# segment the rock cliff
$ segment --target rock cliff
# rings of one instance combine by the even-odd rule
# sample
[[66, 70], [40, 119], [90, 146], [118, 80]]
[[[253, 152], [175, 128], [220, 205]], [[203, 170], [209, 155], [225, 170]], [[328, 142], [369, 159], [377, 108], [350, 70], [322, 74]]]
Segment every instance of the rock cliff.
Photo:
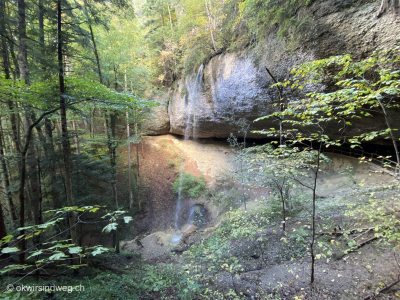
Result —
[[[218, 137], [227, 137], [231, 133], [240, 136], [238, 120], [246, 120], [250, 125], [249, 131], [277, 126], [277, 122], [272, 120], [264, 123], [252, 123], [256, 118], [273, 112], [278, 98], [276, 91], [270, 87], [273, 83], [265, 68], [267, 67], [278, 81], [289, 77], [291, 68], [300, 63], [342, 54], [349, 53], [358, 58], [363, 58], [378, 48], [390, 48], [400, 41], [400, 19], [392, 12], [384, 14], [380, 19], [376, 17], [380, 2], [328, 0], [329, 1], [318, 1], [309, 7], [303, 7], [298, 10], [298, 18], [306, 20], [302, 36], [298, 36], [298, 41], [289, 45], [287, 40], [279, 40], [276, 33], [272, 33], [257, 46], [239, 53], [224, 53], [213, 58], [205, 65], [200, 77], [197, 90], [193, 86], [196, 79], [196, 74], [180, 80], [176, 89], [169, 93], [168, 117], [165, 111], [164, 118], [170, 120], [170, 133], [183, 135], [188, 123], [194, 123], [195, 131], [189, 134], [199, 138]], [[355, 125], [353, 130], [359, 132], [360, 128], [373, 129], [384, 128], [383, 120], [374, 119], [373, 125], [368, 119]], [[289, 90], [285, 90], [285, 97], [297, 97]], [[263, 137], [249, 133], [248, 137]]]

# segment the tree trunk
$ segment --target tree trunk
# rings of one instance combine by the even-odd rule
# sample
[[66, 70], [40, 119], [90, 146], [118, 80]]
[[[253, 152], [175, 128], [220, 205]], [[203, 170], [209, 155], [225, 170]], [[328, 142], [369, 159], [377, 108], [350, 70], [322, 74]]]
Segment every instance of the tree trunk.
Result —
[[317, 156], [317, 163], [316, 168], [314, 172], [314, 179], [312, 191], [312, 224], [311, 241], [310, 245], [311, 265], [311, 272], [310, 283], [313, 284], [315, 279], [315, 257], [314, 248], [316, 231], [315, 228], [316, 203], [316, 193], [318, 174], [319, 173], [320, 159], [322, 148], [322, 142], [320, 142], [320, 143]]
[[397, 144], [396, 138], [393, 133], [390, 122], [389, 121], [387, 113], [386, 108], [382, 102], [381, 100], [377, 99], [378, 102], [381, 108], [384, 115], [386, 125], [389, 130], [389, 134], [392, 141], [393, 146], [395, 151], [397, 163], [396, 168], [396, 178], [399, 174], [400, 154]]
[[[5, 37], [7, 37], [7, 42], [10, 50], [10, 54], [14, 65], [13, 77], [14, 79], [19, 78], [20, 75], [19, 68], [18, 60], [15, 54], [13, 38], [11, 36], [11, 31], [12, 33], [11, 27], [9, 22], [5, 24], [6, 28]], [[4, 5], [5, 12], [4, 16], [10, 17], [10, 12], [8, 7]], [[0, 0], [4, 3], [6, 3], [6, 0]], [[12, 71], [12, 69], [10, 66], [10, 70]], [[14, 5], [16, 4], [11, 4]]]
[[[127, 147], [128, 163], [128, 180], [129, 200], [129, 206], [131, 210], [133, 207], [133, 201], [132, 180], [132, 175], [131, 154], [131, 143], [129, 139], [130, 139], [130, 131], [129, 112], [127, 108], [126, 115], [126, 131], [128, 143]], [[126, 93], [128, 89], [127, 82], [127, 73], [125, 68], [124, 73], [124, 90]]]
[[[39, 32], [39, 42], [43, 50], [45, 41], [44, 36], [44, 0], [39, 0], [38, 5], [38, 14]], [[42, 54], [44, 54], [44, 51], [42, 51]]]
[[12, 222], [12, 226], [17, 221], [16, 210], [12, 199], [12, 195], [10, 189], [10, 182], [8, 174], [8, 170], [5, 158], [4, 148], [3, 141], [3, 131], [1, 122], [1, 118], [0, 120], [0, 152], [2, 169], [3, 175], [3, 179], [5, 191], [7, 194], [7, 204], [10, 215], [10, 218]]
[[[0, 240], [6, 236], [7, 236], [7, 233], [5, 225], [3, 211], [1, 203], [0, 204]], [[0, 248], [0, 254], [1, 252], [1, 246]]]
[[160, 16], [162, 23], [162, 27], [166, 26], [165, 25], [164, 20], [163, 11], [161, 11]]
[[283, 187], [282, 185], [279, 189], [280, 194], [281, 198], [282, 206], [282, 226], [284, 233], [286, 230], [286, 214], [285, 203], [285, 199], [283, 193]]
[[20, 79], [25, 81], [29, 85], [28, 62], [27, 57], [27, 48], [26, 41], [27, 37], [26, 32], [26, 5], [25, 0], [18, 0], [18, 59], [20, 74]]
[[[29, 141], [29, 145], [28, 150], [26, 154], [27, 172], [27, 176], [29, 184], [30, 189], [28, 190], [30, 194], [29, 198], [31, 202], [31, 212], [33, 212], [34, 224], [39, 226], [39, 201], [40, 189], [38, 177], [37, 163], [37, 159], [38, 155], [35, 150], [35, 143], [34, 145], [35, 140], [33, 134], [31, 134], [31, 141]], [[36, 119], [27, 112], [24, 120], [24, 124], [25, 132], [29, 132], [28, 131], [31, 125], [31, 119]]]
[[[3, 179], [5, 191], [7, 195], [7, 204], [12, 224], [14, 227], [14, 222], [18, 221], [17, 220], [16, 211], [14, 204], [12, 200], [12, 195], [10, 189], [10, 180], [9, 180], [7, 164], [5, 158], [5, 154], [3, 140], [3, 131], [2, 127], [1, 118], [0, 119], [0, 150], [1, 162], [3, 174]], [[0, 5], [0, 26], [1, 40], [2, 50], [3, 66], [6, 79], [10, 79], [10, 66], [8, 50], [7, 44], [5, 36], [6, 35], [5, 16], [5, 1], [1, 0]], [[12, 101], [8, 101], [11, 105], [12, 105]], [[1, 234], [1, 228], [0, 231]]]
[[171, 13], [169, 4], [167, 3], [168, 12], [169, 16], [170, 25], [172, 37], [174, 36], [173, 26]]
[[[67, 204], [70, 207], [74, 205], [72, 185], [70, 165], [70, 144], [69, 140], [67, 124], [66, 107], [65, 88], [64, 75], [63, 52], [62, 18], [62, 9], [61, 0], [57, 0], [57, 31], [58, 57], [59, 79], [60, 105], [61, 123], [62, 143], [65, 181]], [[72, 240], [72, 243], [76, 244], [78, 240], [75, 226], [76, 222], [76, 217], [74, 213], [70, 211], [68, 218], [69, 220], [70, 232]]]
[[5, 74], [5, 79], [10, 79], [10, 66], [8, 49], [6, 37], [5, 8], [5, 0], [0, 0], [0, 26], [1, 40], [2, 50], [3, 66]]
[[[284, 111], [284, 105], [283, 92], [281, 87], [277, 85], [275, 85], [278, 92], [279, 98], [280, 113]], [[280, 145], [283, 145], [283, 127], [282, 116], [280, 116], [279, 119], [279, 131]], [[272, 79], [275, 84], [278, 84], [278, 82], [266, 66], [266, 70], [269, 75]]]
[[91, 39], [93, 44], [94, 52], [96, 60], [97, 67], [99, 78], [100, 83], [103, 84], [103, 79], [101, 69], [100, 61], [97, 48], [95, 39], [92, 27], [89, 23], [89, 28], [91, 36]]
[[53, 129], [51, 120], [47, 118], [45, 120], [45, 141], [44, 143], [45, 155], [50, 165], [48, 172], [49, 173], [50, 181], [51, 196], [53, 204], [53, 208], [56, 209], [61, 208], [61, 203], [59, 198], [59, 194], [56, 187], [58, 183], [57, 184], [56, 166], [55, 159], [56, 161], [55, 151], [53, 141], [53, 132], [52, 134]]
[[[20, 79], [25, 81], [26, 84], [29, 84], [28, 63], [27, 59], [26, 32], [26, 14], [25, 16], [26, 7], [25, 0], [18, 0], [17, 5], [18, 3], [18, 61], [19, 67]], [[20, 178], [19, 197], [20, 207], [19, 226], [24, 228], [25, 224], [25, 193], [26, 159], [25, 155], [28, 149], [26, 148], [25, 153], [21, 153], [20, 170]], [[23, 237], [20, 241], [20, 246], [19, 263], [24, 265], [25, 261], [25, 256], [26, 242]], [[27, 135], [26, 140], [26, 144], [29, 146], [30, 135]], [[19, 233], [24, 236], [24, 229]], [[17, 140], [15, 137], [15, 143]]]
[[[137, 198], [139, 211], [141, 211], [142, 207], [141, 208], [140, 189], [140, 169], [139, 150], [139, 142], [137, 142], [136, 145], [136, 162], [137, 166], [136, 179], [136, 196]], [[134, 125], [135, 127], [135, 134], [138, 139], [138, 128], [136, 120]]]
[[129, 113], [127, 110], [126, 115], [126, 127], [128, 144], [127, 148], [128, 162], [128, 181], [129, 197], [129, 201], [130, 209], [134, 208], [133, 207], [133, 200], [132, 181], [132, 175], [131, 156], [131, 142], [129, 141], [130, 137], [130, 130], [129, 117]]
[[207, 4], [207, 0], [205, 0], [205, 4], [208, 20], [209, 20], [210, 30], [211, 37], [213, 49], [215, 51], [217, 51], [214, 36], [214, 28], [212, 19], [211, 14], [211, 7]]
[[[44, 135], [40, 126], [36, 126], [37, 133], [40, 141], [43, 146], [44, 152], [44, 156], [49, 166], [47, 172], [49, 176], [50, 180], [50, 191], [51, 197], [53, 204], [53, 208], [56, 209], [61, 207], [61, 203], [59, 201], [59, 197], [56, 186], [57, 185], [55, 160], [56, 160], [53, 142], [52, 139], [52, 129], [51, 122], [47, 117], [45, 120], [45, 133]], [[38, 175], [39, 187], [41, 187], [41, 182], [40, 165], [38, 162]], [[39, 201], [41, 198], [41, 188], [40, 192]], [[39, 203], [39, 207], [41, 210], [41, 203]], [[34, 122], [34, 118], [32, 121]]]
[[95, 123], [94, 124], [95, 120], [95, 108], [93, 108], [92, 112], [91, 110], [90, 122], [89, 127], [90, 125], [90, 136], [93, 140], [94, 139], [94, 135]]
[[116, 184], [116, 155], [115, 134], [115, 130], [116, 116], [114, 113], [110, 113], [106, 112], [105, 121], [107, 134], [108, 146], [110, 162], [112, 178], [111, 185], [112, 188], [114, 201], [116, 208], [118, 208], [118, 200]]
[[79, 139], [77, 129], [76, 122], [73, 120], [71, 121], [72, 125], [72, 129], [74, 133], [74, 138], [76, 150], [77, 155], [78, 154], [80, 153], [79, 144]]

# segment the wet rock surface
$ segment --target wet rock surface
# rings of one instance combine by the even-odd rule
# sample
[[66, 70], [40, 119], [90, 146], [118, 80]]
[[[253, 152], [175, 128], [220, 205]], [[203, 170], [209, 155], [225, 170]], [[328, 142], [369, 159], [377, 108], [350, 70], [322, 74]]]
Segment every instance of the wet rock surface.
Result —
[[[379, 2], [367, 3], [360, 1], [332, 1], [321, 1], [309, 7], [300, 8], [298, 14], [303, 19], [307, 19], [296, 47], [278, 39], [276, 33], [271, 34], [255, 48], [246, 50], [240, 53], [225, 53], [212, 58], [202, 73], [199, 92], [194, 98], [195, 104], [191, 103], [190, 88], [194, 82], [196, 74], [180, 80], [167, 109], [170, 119], [170, 132], [183, 135], [188, 118], [188, 107], [194, 105], [195, 116], [194, 120], [196, 128], [195, 133], [196, 137], [228, 137], [231, 133], [242, 137], [244, 132], [240, 132], [241, 126], [236, 123], [241, 119], [245, 119], [250, 124], [246, 137], [260, 138], [265, 137], [249, 131], [279, 126], [277, 121], [272, 119], [267, 121], [253, 123], [254, 119], [274, 112], [278, 106], [273, 106], [279, 99], [276, 90], [270, 87], [274, 82], [266, 72], [267, 67], [278, 81], [289, 77], [291, 68], [298, 64], [335, 55], [350, 53], [357, 59], [365, 57], [378, 48], [390, 48], [400, 41], [398, 34], [400, 27], [399, 19], [393, 14], [386, 14], [379, 18], [375, 18], [379, 7]], [[374, 115], [374, 123], [367, 118], [354, 124], [352, 131], [359, 134], [362, 127], [363, 131], [384, 129], [384, 119]], [[289, 99], [299, 96], [289, 89], [284, 89], [284, 98]], [[320, 86], [307, 86], [304, 91], [313, 90], [324, 88]], [[398, 113], [392, 112], [392, 122], [396, 122]], [[337, 134], [337, 128], [330, 128], [331, 134]]]

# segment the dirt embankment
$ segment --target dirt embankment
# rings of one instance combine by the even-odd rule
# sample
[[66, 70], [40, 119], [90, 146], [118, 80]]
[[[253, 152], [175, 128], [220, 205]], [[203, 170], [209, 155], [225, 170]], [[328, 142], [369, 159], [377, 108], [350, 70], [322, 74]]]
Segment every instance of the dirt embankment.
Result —
[[[141, 143], [137, 145], [131, 143], [131, 154], [133, 175], [134, 181], [137, 180], [137, 157], [139, 157], [139, 183], [142, 188], [139, 192], [139, 196], [142, 208], [142, 212], [135, 216], [133, 235], [140, 234], [151, 231], [153, 232], [161, 230], [166, 231], [173, 228], [177, 197], [173, 193], [171, 188], [181, 169], [197, 177], [204, 177], [208, 184], [212, 185], [215, 179], [222, 174], [232, 171], [232, 164], [230, 161], [233, 157], [228, 143], [218, 141], [206, 140], [188, 140], [172, 135], [164, 135], [162, 136], [151, 136], [145, 137]], [[127, 168], [128, 164], [127, 151], [127, 146], [120, 150], [120, 172], [121, 176], [127, 177]], [[134, 200], [137, 206], [138, 194], [134, 193]]]

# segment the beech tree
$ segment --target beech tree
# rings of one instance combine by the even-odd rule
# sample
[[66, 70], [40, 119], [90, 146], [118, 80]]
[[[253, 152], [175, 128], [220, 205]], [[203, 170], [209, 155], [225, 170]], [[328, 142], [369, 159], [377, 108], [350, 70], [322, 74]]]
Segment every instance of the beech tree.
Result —
[[[313, 179], [309, 184], [291, 175], [291, 179], [312, 191], [312, 219], [310, 249], [311, 261], [311, 283], [314, 283], [315, 243], [316, 196], [317, 182], [321, 161], [326, 159], [322, 153], [325, 148], [331, 146], [339, 146], [346, 141], [350, 142], [352, 148], [360, 145], [361, 140], [370, 140], [383, 136], [391, 139], [398, 163], [400, 161], [397, 143], [388, 114], [387, 109], [398, 107], [397, 100], [400, 93], [400, 72], [396, 66], [400, 60], [399, 47], [389, 50], [381, 50], [374, 52], [370, 57], [354, 63], [350, 55], [338, 56], [302, 64], [292, 70], [293, 78], [284, 82], [279, 82], [274, 85], [284, 87], [289, 86], [293, 89], [303, 90], [306, 85], [309, 90], [311, 85], [323, 84], [327, 79], [336, 82], [336, 88], [331, 92], [308, 92], [303, 99], [289, 101], [284, 109], [256, 120], [257, 121], [274, 117], [291, 126], [283, 130], [286, 142], [294, 145], [290, 147], [304, 144], [299, 151], [309, 157], [300, 159], [306, 164], [301, 167], [294, 167], [298, 170], [305, 167], [312, 171]], [[352, 119], [358, 117], [372, 117], [371, 111], [380, 112], [383, 116], [387, 129], [369, 132], [356, 136], [348, 136], [348, 130], [352, 123]], [[257, 131], [272, 136], [282, 136], [282, 129], [272, 129]], [[339, 125], [339, 138], [333, 139], [329, 136], [336, 131]], [[281, 159], [279, 150], [276, 156], [279, 164], [285, 162], [285, 158]], [[287, 146], [279, 145], [283, 150]]]

